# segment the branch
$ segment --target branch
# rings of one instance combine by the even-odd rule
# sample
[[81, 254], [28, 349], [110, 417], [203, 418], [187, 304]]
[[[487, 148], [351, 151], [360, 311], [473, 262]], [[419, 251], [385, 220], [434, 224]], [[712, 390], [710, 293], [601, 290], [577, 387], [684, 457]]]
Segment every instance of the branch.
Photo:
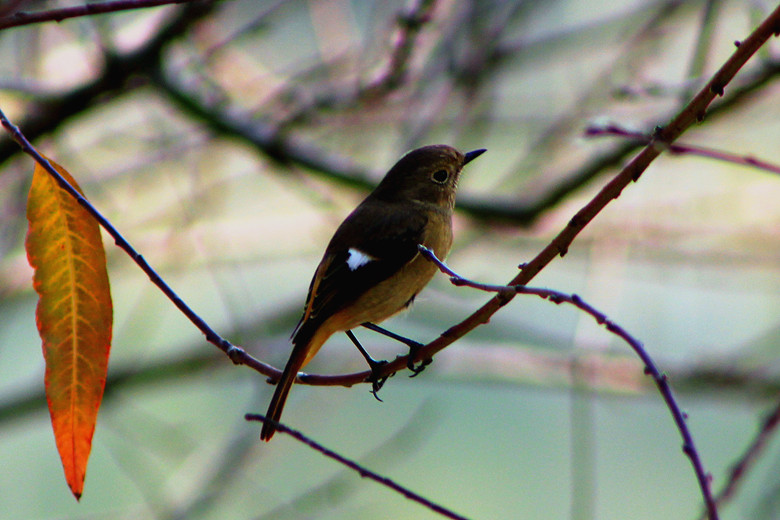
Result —
[[746, 473], [752, 468], [759, 459], [759, 455], [764, 451], [773, 434], [777, 432], [777, 428], [780, 423], [780, 402], [775, 407], [764, 420], [763, 424], [757, 433], [753, 441], [739, 459], [730, 468], [728, 480], [717, 494], [715, 498], [716, 503], [720, 506], [733, 497], [738, 487]]
[[18, 11], [0, 19], [0, 30], [15, 27], [53, 21], [60, 22], [66, 19], [87, 16], [144, 8], [154, 7], [171, 4], [179, 4], [197, 1], [201, 0], [118, 0], [102, 3], [89, 3], [79, 6], [33, 12]]
[[[719, 160], [745, 166], [753, 167], [777, 174], [780, 174], [780, 165], [776, 165], [750, 156], [744, 156], [709, 148], [686, 144], [678, 143], [668, 145], [668, 151], [673, 155], [682, 155], [687, 154], [700, 156]], [[592, 137], [611, 135], [623, 137], [647, 144], [653, 141], [652, 136], [648, 136], [640, 132], [631, 131], [616, 125], [597, 126], [593, 125], [586, 128], [585, 135]]]
[[430, 20], [437, 0], [420, 0], [417, 6], [405, 13], [398, 16], [399, 34], [386, 70], [374, 81], [362, 89], [358, 97], [370, 97], [375, 94], [392, 90], [402, 83], [407, 70], [410, 59], [414, 50], [417, 37], [423, 28]]
[[[327, 448], [306, 436], [301, 432], [288, 427], [281, 423], [273, 421], [277, 431], [287, 434], [325, 456], [332, 459], [357, 472], [361, 477], [370, 479], [374, 481], [443, 516], [455, 520], [469, 520], [465, 517], [460, 515], [433, 502], [388, 478], [380, 475], [341, 455]], [[265, 422], [271, 420], [260, 414], [246, 414], [245, 418], [249, 421]]]
[[683, 440], [683, 451], [690, 459], [699, 483], [711, 520], [717, 519], [717, 509], [709, 488], [710, 477], [705, 471], [694, 441], [686, 422], [686, 417], [674, 397], [666, 375], [660, 372], [654, 362], [641, 343], [623, 328], [594, 307], [575, 294], [568, 294], [548, 289], [528, 287], [524, 285], [505, 286], [485, 284], [471, 281], [459, 275], [438, 259], [430, 249], [419, 244], [419, 252], [436, 265], [444, 273], [450, 276], [450, 281], [457, 286], [465, 286], [489, 292], [497, 292], [497, 298], [509, 300], [517, 294], [532, 294], [557, 304], [568, 303], [587, 313], [600, 325], [626, 342], [640, 358], [645, 366], [645, 373], [651, 376], [671, 413]]
[[[321, 176], [346, 186], [363, 190], [372, 190], [376, 185], [370, 172], [356, 165], [349, 159], [328, 152], [306, 140], [295, 136], [274, 125], [225, 111], [222, 106], [211, 106], [202, 101], [193, 93], [166, 76], [162, 63], [158, 63], [151, 79], [185, 114], [198, 120], [215, 134], [239, 140], [252, 146], [259, 152], [281, 164], [302, 166]], [[459, 195], [457, 209], [474, 218], [489, 221], [511, 222], [529, 226], [543, 213], [591, 181], [606, 169], [622, 164], [626, 157], [642, 146], [636, 142], [625, 142], [611, 150], [589, 160], [578, 168], [563, 176], [563, 180], [532, 202], [527, 202], [511, 197], [474, 197], [467, 194]], [[762, 67], [760, 71], [752, 74], [749, 82], [734, 89], [730, 95], [712, 107], [708, 113], [711, 116], [727, 114], [735, 104], [746, 99], [757, 89], [765, 85], [780, 74], [780, 63], [773, 62]]]

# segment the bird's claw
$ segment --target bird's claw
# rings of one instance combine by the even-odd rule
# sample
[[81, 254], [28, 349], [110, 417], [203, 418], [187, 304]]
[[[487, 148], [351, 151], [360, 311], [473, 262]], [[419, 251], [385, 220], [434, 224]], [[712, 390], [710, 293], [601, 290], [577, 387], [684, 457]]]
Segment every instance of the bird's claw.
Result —
[[408, 342], [409, 350], [409, 354], [407, 357], [407, 368], [413, 373], [408, 377], [414, 377], [421, 373], [428, 365], [432, 363], [432, 358], [428, 358], [421, 361], [419, 365], [415, 366], [415, 360], [417, 352], [425, 345], [417, 342]]
[[385, 360], [380, 360], [378, 361], [371, 359], [369, 363], [371, 374], [365, 381], [372, 383], [372, 388], [371, 392], [377, 401], [384, 402], [378, 396], [379, 391], [390, 376], [388, 375], [381, 376], [380, 368], [389, 362]]
[[425, 368], [433, 362], [433, 358], [428, 358], [421, 361], [419, 365], [415, 366], [414, 362], [411, 360], [414, 359], [410, 356], [407, 364], [407, 368], [413, 373], [408, 377], [412, 378], [415, 377], [425, 370]]

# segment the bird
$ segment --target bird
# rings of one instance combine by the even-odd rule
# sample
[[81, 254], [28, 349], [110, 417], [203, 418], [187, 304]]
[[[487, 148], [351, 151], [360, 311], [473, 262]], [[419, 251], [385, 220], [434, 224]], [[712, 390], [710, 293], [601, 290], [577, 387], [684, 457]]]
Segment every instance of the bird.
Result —
[[292, 351], [271, 399], [261, 433], [261, 440], [269, 441], [275, 432], [286, 400], [298, 373], [315, 355], [326, 341], [337, 332], [347, 332], [361, 325], [380, 322], [407, 308], [435, 274], [437, 267], [419, 252], [419, 244], [431, 250], [441, 260], [449, 253], [453, 241], [452, 218], [459, 177], [463, 167], [486, 151], [482, 149], [462, 153], [449, 145], [422, 146], [406, 153], [386, 174], [377, 186], [341, 223], [328, 244], [310, 283], [303, 313], [292, 335]]

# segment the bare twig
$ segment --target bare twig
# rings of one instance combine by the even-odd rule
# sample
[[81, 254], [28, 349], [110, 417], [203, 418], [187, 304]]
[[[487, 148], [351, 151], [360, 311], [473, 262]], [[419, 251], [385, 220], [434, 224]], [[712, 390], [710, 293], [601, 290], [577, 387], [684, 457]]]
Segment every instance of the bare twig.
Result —
[[83, 5], [35, 12], [18, 11], [0, 19], [0, 30], [15, 27], [53, 21], [58, 22], [71, 18], [96, 15], [100, 14], [173, 4], [179, 4], [203, 0], [117, 0], [101, 3], [87, 3]]
[[[288, 427], [281, 423], [273, 421], [277, 431], [287, 434], [325, 456], [332, 459], [357, 472], [361, 477], [370, 479], [399, 493], [405, 497], [447, 518], [458, 520], [467, 520], [467, 518], [433, 502], [388, 478], [378, 474], [343, 456], [327, 448], [306, 436], [301, 432]], [[246, 414], [245, 418], [249, 421], [265, 422], [270, 420], [260, 414]]]
[[[669, 144], [667, 150], [674, 155], [681, 155], [685, 154], [694, 155], [710, 158], [741, 165], [753, 167], [777, 174], [780, 174], [780, 165], [778, 165], [749, 156], [740, 155], [709, 148], [686, 144], [677, 143], [673, 144]], [[593, 125], [586, 128], [585, 135], [590, 136], [598, 136], [611, 135], [623, 137], [638, 141], [647, 144], [653, 141], [653, 137], [644, 134], [640, 132], [634, 132], [616, 125], [611, 124], [604, 126], [597, 126]]]
[[715, 500], [719, 506], [732, 498], [746, 473], [751, 469], [758, 460], [759, 455], [764, 451], [772, 435], [776, 433], [780, 424], [780, 403], [778, 403], [772, 411], [766, 416], [761, 427], [753, 440], [743, 454], [739, 458], [735, 464], [730, 468], [728, 480], [716, 495]]

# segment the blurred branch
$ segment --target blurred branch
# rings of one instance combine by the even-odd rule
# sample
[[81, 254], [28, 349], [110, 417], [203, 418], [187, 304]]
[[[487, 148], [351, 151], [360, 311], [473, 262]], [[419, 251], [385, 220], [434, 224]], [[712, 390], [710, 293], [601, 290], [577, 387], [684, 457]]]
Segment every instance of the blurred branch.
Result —
[[[362, 190], [371, 190], [376, 186], [369, 172], [345, 158], [330, 153], [307, 141], [268, 123], [261, 122], [228, 112], [221, 106], [211, 106], [199, 99], [196, 93], [188, 91], [167, 76], [162, 63], [159, 63], [150, 79], [186, 114], [199, 120], [215, 134], [244, 141], [266, 156], [282, 164], [304, 167], [331, 181]], [[627, 156], [642, 146], [636, 142], [625, 142], [587, 162], [565, 176], [561, 182], [530, 203], [519, 201], [514, 198], [502, 197], [481, 198], [459, 194], [457, 209], [475, 218], [488, 221], [511, 222], [518, 224], [530, 225], [540, 216], [571, 194], [581, 188], [607, 169], [621, 164]], [[772, 62], [762, 67], [759, 71], [748, 76], [748, 81], [735, 89], [728, 97], [713, 106], [707, 115], [711, 118], [727, 114], [729, 110], [769, 82], [780, 76], [780, 62]]]
[[295, 165], [318, 171], [331, 180], [353, 187], [364, 189], [370, 189], [374, 186], [367, 172], [355, 166], [344, 158], [329, 154], [318, 147], [304, 140], [283, 134], [274, 126], [232, 115], [220, 108], [208, 106], [191, 93], [167, 77], [162, 63], [158, 63], [157, 68], [151, 77], [156, 86], [187, 114], [198, 119], [212, 132], [225, 137], [236, 138], [251, 145], [261, 153], [283, 165]]
[[[515, 385], [528, 385], [547, 387], [570, 382], [571, 355], [534, 348], [504, 348], [484, 346], [477, 355], [466, 350], [458, 353], [457, 359], [451, 358], [437, 372], [437, 377], [462, 381], [491, 377], [490, 381]], [[681, 395], [699, 395], [703, 393], [729, 391], [731, 396], [749, 402], [776, 398], [780, 391], [780, 379], [777, 375], [735, 368], [736, 362], [723, 361], [717, 364], [708, 363], [692, 366], [678, 366], [671, 360], [664, 360], [670, 374], [674, 374], [676, 392]], [[187, 346], [190, 353], [131, 367], [111, 368], [106, 385], [105, 402], [129, 388], [172, 383], [223, 368], [229, 369], [222, 354], [212, 350], [198, 350], [197, 345]], [[641, 365], [631, 357], [604, 352], [591, 354], [580, 360], [580, 365], [586, 366], [591, 387], [606, 395], [632, 395], [641, 394], [651, 387], [640, 375], [634, 376], [634, 372], [641, 372]], [[0, 423], [22, 420], [29, 416], [46, 410], [46, 396], [39, 384], [14, 395], [5, 397], [0, 404]], [[507, 364], [513, 368], [512, 374], [506, 374]], [[475, 365], [479, 365], [479, 374], [475, 374]]]
[[[143, 367], [135, 366], [129, 369], [111, 370], [107, 381], [104, 400], [106, 402], [115, 396], [121, 394], [120, 390], [138, 385], [153, 385], [159, 383], [172, 383], [178, 380], [187, 380], [193, 376], [226, 365], [219, 362], [224, 358], [212, 350], [198, 352], [185, 355], [178, 355], [174, 360], [161, 360]], [[12, 420], [20, 420], [30, 415], [47, 409], [46, 397], [43, 389], [39, 382], [33, 389], [13, 398], [7, 399], [0, 405], [0, 423]]]
[[[151, 79], [186, 113], [200, 120], [216, 134], [241, 140], [250, 144], [262, 153], [282, 164], [293, 164], [304, 167], [324, 177], [357, 189], [369, 190], [376, 186], [369, 172], [346, 158], [331, 154], [306, 141], [281, 132], [278, 128], [225, 113], [221, 107], [209, 106], [165, 77], [161, 51], [170, 41], [183, 33], [196, 21], [211, 12], [211, 5], [194, 3], [187, 6], [167, 25], [138, 50], [125, 55], [106, 55], [104, 68], [99, 77], [91, 82], [64, 94], [30, 105], [25, 118], [19, 123], [29, 140], [34, 140], [55, 130], [72, 117], [99, 103], [113, 92], [126, 92], [144, 83], [128, 83], [128, 79], [135, 75], [146, 76], [152, 67]], [[530, 225], [540, 216], [609, 168], [620, 165], [626, 157], [641, 146], [635, 142], [625, 142], [591, 159], [563, 176], [563, 180], [531, 202], [508, 197], [482, 198], [461, 194], [458, 200], [458, 210], [478, 219]], [[744, 101], [780, 75], [780, 61], [770, 61], [745, 76], [744, 80], [724, 98], [712, 106], [708, 113], [709, 118], [726, 114], [738, 103]], [[0, 141], [0, 164], [20, 150], [11, 141]]]
[[[677, 143], [668, 145], [668, 152], [673, 155], [695, 155], [746, 166], [754, 167], [760, 169], [773, 173], [780, 174], [780, 165], [776, 165], [750, 156], [743, 156], [709, 148], [686, 144]], [[597, 126], [593, 125], [586, 128], [584, 135], [594, 137], [608, 135], [624, 137], [645, 144], [652, 142], [653, 138], [642, 133], [628, 130], [616, 125]]]
[[766, 416], [761, 427], [755, 437], [746, 450], [731, 467], [728, 480], [715, 497], [716, 502], [719, 506], [725, 503], [732, 498], [735, 494], [739, 485], [749, 470], [753, 468], [760, 455], [765, 449], [771, 438], [777, 432], [780, 421], [780, 403], [778, 403], [772, 411]]
[[[418, 4], [406, 12], [400, 13], [397, 17], [397, 37], [384, 69], [374, 80], [355, 89], [338, 89], [305, 101], [299, 101], [299, 106], [293, 108], [279, 124], [279, 128], [286, 129], [319, 111], [336, 107], [358, 105], [368, 102], [375, 102], [393, 92], [404, 84], [411, 59], [420, 33], [431, 20], [433, 11], [436, 6], [436, 0], [419, 0]], [[288, 83], [292, 88], [279, 96], [294, 98], [298, 82], [294, 78]]]
[[0, 4], [0, 20], [8, 15], [6, 14], [13, 12], [27, 0], [8, 0]]
[[[325, 447], [296, 430], [288, 427], [281, 423], [275, 422], [277, 431], [287, 434], [318, 452], [326, 457], [330, 458], [355, 471], [363, 478], [368, 478], [441, 515], [454, 520], [467, 520], [467, 518], [460, 515], [435, 503], [388, 478], [382, 476], [343, 456]], [[245, 418], [249, 421], [264, 422], [271, 420], [260, 414], [246, 414]]]
[[[154, 515], [157, 520], [186, 520], [196, 518], [204, 518], [208, 512], [221, 502], [229, 500], [228, 494], [235, 481], [242, 478], [242, 473], [255, 459], [251, 452], [257, 446], [257, 435], [250, 428], [240, 427], [245, 423], [238, 423], [234, 428], [233, 435], [225, 442], [220, 444], [220, 452], [212, 460], [204, 475], [200, 475], [201, 484], [187, 495], [187, 501], [170, 500], [164, 510]], [[256, 392], [255, 402], [260, 393]]]
[[417, 6], [409, 11], [398, 16], [399, 34], [388, 64], [386, 70], [375, 80], [363, 89], [359, 97], [371, 97], [379, 93], [390, 91], [402, 83], [406, 73], [410, 59], [414, 50], [416, 39], [425, 24], [429, 22], [437, 0], [420, 0]]
[[[132, 52], [120, 55], [108, 53], [104, 53], [104, 66], [98, 77], [91, 81], [64, 94], [52, 97], [30, 105], [25, 110], [26, 116], [19, 124], [28, 139], [33, 141], [44, 135], [54, 131], [71, 118], [111, 98], [111, 94], [118, 92], [124, 94], [143, 83], [128, 83], [130, 78], [144, 72], [150, 64], [156, 63], [169, 43], [186, 32], [195, 23], [213, 12], [213, 5], [209, 3], [194, 2], [183, 6], [171, 20], [167, 23], [140, 48]], [[1, 140], [0, 145], [0, 165], [21, 150], [11, 140]]]
[[[707, 60], [707, 56], [712, 44], [712, 40], [715, 28], [715, 23], [717, 20], [716, 11], [721, 0], [707, 0], [703, 9], [697, 40], [691, 60], [687, 76], [690, 81], [700, 77], [704, 72]], [[693, 84], [691, 84], [681, 92], [681, 101], [684, 102], [691, 97], [695, 91]]]
[[174, 4], [202, 2], [204, 0], [117, 0], [103, 3], [88, 3], [83, 5], [35, 12], [17, 11], [0, 18], [0, 30], [9, 28], [53, 21], [60, 22], [66, 19], [94, 15]]

